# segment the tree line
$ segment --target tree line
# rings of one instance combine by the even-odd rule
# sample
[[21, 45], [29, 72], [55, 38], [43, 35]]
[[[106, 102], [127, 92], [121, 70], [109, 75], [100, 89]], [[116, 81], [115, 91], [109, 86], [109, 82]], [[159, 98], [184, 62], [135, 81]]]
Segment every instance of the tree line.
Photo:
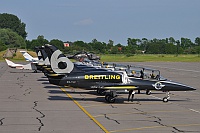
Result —
[[52, 44], [56, 46], [64, 52], [67, 53], [74, 53], [78, 51], [88, 51], [101, 54], [125, 54], [128, 56], [136, 54], [146, 53], [147, 54], [177, 54], [175, 55], [182, 54], [200, 54], [200, 37], [196, 37], [193, 43], [191, 39], [182, 37], [180, 40], [176, 40], [172, 37], [167, 38], [163, 39], [155, 39], [157, 38], [152, 39], [142, 38], [143, 39], [133, 38], [127, 38], [127, 44], [114, 44], [114, 40], [108, 40], [108, 42], [107, 43], [99, 41], [96, 39], [94, 39], [90, 42], [85, 42], [80, 40], [72, 42], [68, 41], [70, 45], [69, 47], [64, 47], [63, 43], [65, 43], [61, 40], [55, 39], [50, 40], [50, 41], [46, 39], [43, 35], [39, 35], [36, 39], [30, 40], [26, 40], [27, 35], [26, 28], [26, 24], [22, 22], [21, 21], [18, 17], [12, 14], [2, 13], [4, 14], [0, 14], [0, 51], [4, 50], [8, 48], [23, 48], [31, 50], [34, 50], [35, 45], [36, 46], [41, 46], [45, 44]]

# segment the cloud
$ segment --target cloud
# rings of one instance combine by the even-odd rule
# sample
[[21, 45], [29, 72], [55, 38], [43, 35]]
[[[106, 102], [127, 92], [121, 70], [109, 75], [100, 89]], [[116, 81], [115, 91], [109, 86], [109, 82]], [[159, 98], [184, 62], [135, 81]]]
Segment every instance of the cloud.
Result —
[[84, 19], [74, 23], [74, 25], [78, 25], [82, 26], [89, 25], [93, 24], [95, 22], [90, 18], [86, 18], [88, 19]]

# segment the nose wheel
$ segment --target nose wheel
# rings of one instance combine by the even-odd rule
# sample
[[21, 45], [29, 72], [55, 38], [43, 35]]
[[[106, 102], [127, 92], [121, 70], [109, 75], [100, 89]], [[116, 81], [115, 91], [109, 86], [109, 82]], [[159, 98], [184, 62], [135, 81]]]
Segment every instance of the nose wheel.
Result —
[[167, 92], [166, 95], [167, 96], [163, 98], [163, 102], [168, 102], [170, 97], [169, 92]]
[[150, 90], [146, 90], [146, 95], [150, 95], [151, 93], [151, 91]]

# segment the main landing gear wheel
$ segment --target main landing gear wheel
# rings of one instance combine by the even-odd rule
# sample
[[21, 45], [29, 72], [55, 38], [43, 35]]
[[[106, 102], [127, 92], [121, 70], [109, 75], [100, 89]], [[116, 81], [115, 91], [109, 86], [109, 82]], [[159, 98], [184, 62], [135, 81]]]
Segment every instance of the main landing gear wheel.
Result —
[[150, 95], [151, 93], [151, 91], [150, 90], [146, 90], [146, 95]]
[[106, 90], [100, 89], [98, 89], [97, 92], [99, 95], [104, 96], [106, 94]]
[[115, 101], [115, 96], [114, 98], [111, 94], [107, 94], [105, 97], [105, 100], [110, 103], [114, 103]]

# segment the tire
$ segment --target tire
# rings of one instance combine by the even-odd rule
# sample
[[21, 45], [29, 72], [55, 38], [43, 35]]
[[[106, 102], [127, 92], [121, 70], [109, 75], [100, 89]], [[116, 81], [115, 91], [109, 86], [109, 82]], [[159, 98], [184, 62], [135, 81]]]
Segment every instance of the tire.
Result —
[[105, 97], [105, 99], [108, 103], [110, 101], [108, 100], [111, 95], [109, 94], [108, 93]]
[[115, 102], [115, 98], [111, 96], [109, 97], [108, 98], [108, 102], [110, 103], [114, 103]]
[[97, 89], [97, 94], [100, 94], [99, 89]]
[[151, 93], [151, 91], [150, 90], [146, 90], [146, 95], [150, 95]]
[[97, 94], [101, 94], [99, 95], [104, 96], [106, 94], [106, 90], [100, 89], [99, 88], [99, 93]]
[[168, 102], [168, 98], [166, 97], [164, 97], [163, 100], [163, 102]]
[[105, 100], [110, 103], [114, 103], [115, 102], [115, 98], [112, 96], [110, 95], [112, 94], [108, 94], [105, 96]]

